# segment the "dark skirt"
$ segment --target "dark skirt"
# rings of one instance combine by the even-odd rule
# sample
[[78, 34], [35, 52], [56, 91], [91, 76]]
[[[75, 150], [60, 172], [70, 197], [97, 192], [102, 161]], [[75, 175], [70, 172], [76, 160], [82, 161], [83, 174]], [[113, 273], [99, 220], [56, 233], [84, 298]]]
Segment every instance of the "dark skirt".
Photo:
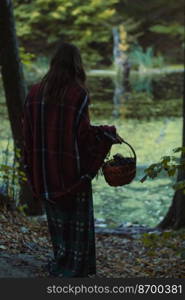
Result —
[[88, 191], [78, 193], [74, 196], [64, 198], [56, 204], [44, 200], [47, 217], [49, 230], [54, 253], [54, 260], [51, 264], [50, 269], [50, 274], [59, 277], [88, 277], [88, 275], [96, 274], [96, 259], [95, 242], [94, 219], [93, 205], [92, 190], [91, 185]]

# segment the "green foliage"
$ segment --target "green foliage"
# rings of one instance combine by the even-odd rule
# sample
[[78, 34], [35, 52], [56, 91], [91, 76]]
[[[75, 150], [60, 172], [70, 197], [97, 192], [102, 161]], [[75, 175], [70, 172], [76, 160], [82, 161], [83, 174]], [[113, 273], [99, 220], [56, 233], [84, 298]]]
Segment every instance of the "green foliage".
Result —
[[[123, 24], [128, 34], [128, 43], [133, 44], [138, 40], [146, 46], [151, 44], [151, 34], [154, 39], [157, 51], [165, 51], [161, 42], [161, 33], [166, 41], [170, 40], [173, 44], [174, 37], [182, 43], [183, 35], [183, 17], [182, 10], [184, 6], [183, 0], [176, 1], [170, 0], [166, 6], [166, 0], [153, 0], [149, 1], [141, 0], [126, 1], [116, 0], [88, 0], [84, 1], [78, 0], [37, 0], [33, 1], [23, 0], [14, 0], [15, 13], [18, 36], [24, 46], [32, 52], [42, 54], [48, 54], [59, 39], [61, 38], [67, 41], [75, 43], [82, 51], [85, 64], [91, 66], [96, 66], [100, 64], [111, 64], [112, 60], [112, 26]], [[157, 58], [160, 60], [155, 62], [157, 66], [161, 65], [161, 58]], [[168, 46], [168, 51], [173, 51]]]
[[150, 30], [157, 33], [168, 34], [174, 36], [178, 36], [183, 39], [184, 37], [184, 27], [181, 25], [177, 23], [173, 23], [173, 24], [166, 26], [168, 25], [155, 25], [150, 28]]
[[26, 204], [22, 204], [24, 205], [19, 205], [16, 207], [17, 211], [21, 213], [21, 214], [25, 216], [28, 214], [26, 212], [28, 208], [28, 205]]
[[[185, 168], [185, 158], [182, 154], [180, 158], [173, 155], [170, 156], [166, 156], [162, 157], [161, 161], [157, 163], [153, 164], [151, 164], [144, 172], [147, 174], [139, 181], [144, 182], [147, 178], [148, 177], [153, 179], [155, 178], [163, 171], [167, 172], [165, 173], [170, 177], [174, 177], [172, 176], [176, 175], [177, 170], [182, 170], [182, 172]], [[185, 181], [183, 180], [178, 182], [172, 186], [176, 190], [183, 190], [184, 194], [185, 192]], [[175, 153], [179, 153], [180, 152], [184, 154], [185, 152], [185, 147], [180, 147], [173, 149], [174, 154]]]
[[174, 58], [182, 62], [183, 60], [183, 54], [181, 46], [184, 39], [184, 0], [180, 0], [176, 1], [172, 0], [152, 0], [148, 1], [144, 0], [138, 0], [126, 1], [118, 1], [117, 10], [125, 17], [132, 17], [136, 22], [141, 20], [141, 24], [138, 30], [142, 31], [142, 39], [139, 40], [145, 47], [150, 46], [152, 43], [155, 44], [155, 50], [164, 53], [164, 55], [170, 58], [170, 61], [174, 61]]
[[152, 233], [144, 233], [141, 238], [141, 241], [146, 248], [154, 249], [157, 248], [158, 244], [161, 239], [161, 238], [158, 234]]
[[156, 256], [158, 252], [162, 250], [161, 254], [166, 256], [168, 257], [170, 249], [174, 251], [174, 255], [178, 257], [178, 256], [184, 259], [185, 252], [183, 247], [179, 247], [179, 239], [184, 240], [184, 230], [180, 230], [176, 231], [166, 231], [159, 233], [145, 233], [141, 236], [140, 240], [143, 245], [147, 251], [147, 255], [152, 256]]
[[[120, 23], [123, 23], [127, 33], [129, 33], [127, 37], [128, 43], [131, 45], [137, 42], [139, 37], [143, 35], [143, 33], [140, 28], [141, 28], [141, 26], [142, 22], [139, 20], [136, 21], [131, 15], [131, 17], [127, 16], [125, 19], [124, 17], [124, 23], [123, 20], [122, 21], [123, 18], [121, 14], [121, 18]], [[119, 15], [118, 18], [119, 20]], [[117, 13], [118, 15], [118, 12]]]
[[4, 156], [1, 162], [0, 163], [0, 186], [2, 190], [3, 193], [7, 195], [10, 199], [14, 199], [15, 201], [16, 196], [16, 192], [19, 188], [19, 185], [21, 181], [23, 182], [28, 181], [24, 172], [20, 170], [20, 161], [21, 157], [20, 150], [18, 149], [14, 149], [14, 152], [10, 151], [9, 148], [9, 140], [8, 142], [7, 149], [3, 152]]
[[149, 47], [144, 51], [142, 47], [138, 45], [139, 46], [135, 46], [130, 53], [129, 57], [132, 64], [135, 69], [139, 68], [141, 71], [146, 68], [159, 67], [165, 66], [164, 65], [164, 59], [162, 56], [158, 55], [159, 56], [154, 56], [154, 51], [153, 47]]
[[176, 23], [162, 25], [158, 24], [158, 25], [151, 26], [150, 30], [153, 32], [157, 33], [171, 36], [172, 38], [175, 37], [179, 38], [179, 39], [181, 42], [182, 47], [184, 47], [184, 25], [176, 22]]
[[23, 47], [19, 47], [19, 51], [21, 60], [23, 63], [24, 64], [28, 66], [30, 66], [30, 65], [32, 61], [34, 57], [35, 59], [35, 55], [32, 53], [26, 52], [25, 48]]
[[82, 2], [78, 0], [68, 1], [70, 0], [36, 0], [29, 3], [23, 0], [15, 0], [15, 14], [17, 22], [17, 29], [18, 35], [22, 40], [23, 42], [35, 45], [42, 44], [42, 51], [46, 50], [47, 46], [46, 43], [49, 45], [53, 45], [61, 38], [66, 41], [73, 42], [83, 51], [85, 61], [90, 64], [96, 61], [101, 61], [105, 49], [104, 44], [112, 51], [111, 47], [109, 45], [112, 37], [111, 24], [113, 24], [115, 12], [114, 6], [119, 0], [108, 0], [104, 1], [100, 0], [89, 0]]
[[21, 171], [18, 170], [18, 166], [7, 165], [5, 164], [1, 164], [0, 166], [0, 170], [1, 174], [0, 175], [1, 179], [6, 180], [11, 178], [12, 177], [12, 173], [14, 173], [14, 174], [16, 178], [16, 179], [20, 179], [24, 181], [26, 181], [25, 173]]

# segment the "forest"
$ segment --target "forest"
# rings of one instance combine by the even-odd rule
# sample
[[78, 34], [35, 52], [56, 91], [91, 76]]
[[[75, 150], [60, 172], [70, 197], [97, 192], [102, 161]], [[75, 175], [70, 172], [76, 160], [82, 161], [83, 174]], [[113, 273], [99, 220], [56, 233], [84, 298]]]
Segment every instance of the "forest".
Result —
[[[24, 168], [23, 158], [22, 116], [25, 98], [32, 85], [41, 80], [48, 70], [51, 58], [59, 40], [72, 43], [80, 49], [87, 78], [87, 86], [91, 95], [90, 114], [92, 125], [109, 124], [115, 125], [120, 136], [134, 147], [137, 157], [137, 169], [136, 176], [130, 184], [116, 187], [109, 186], [101, 172], [92, 181], [94, 207], [98, 277], [133, 278], [137, 277], [168, 278], [185, 278], [185, 108], [184, 85], [184, 0], [131, 0], [5, 0], [0, 2], [0, 189], [0, 278], [11, 277], [48, 277], [45, 266], [52, 253], [52, 249], [44, 207], [32, 193], [28, 184]], [[118, 153], [125, 155], [132, 155], [125, 144], [116, 144], [111, 149], [110, 157]]]

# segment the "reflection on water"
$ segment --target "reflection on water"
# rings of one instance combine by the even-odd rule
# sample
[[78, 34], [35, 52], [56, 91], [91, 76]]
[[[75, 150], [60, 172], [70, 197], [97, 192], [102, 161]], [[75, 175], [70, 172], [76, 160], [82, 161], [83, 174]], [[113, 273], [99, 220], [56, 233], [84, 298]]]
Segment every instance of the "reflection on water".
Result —
[[[103, 219], [106, 224], [111, 227], [115, 227], [126, 222], [145, 224], [152, 226], [156, 225], [165, 214], [171, 202], [173, 194], [172, 183], [172, 179], [167, 178], [163, 175], [154, 180], [148, 180], [144, 183], [140, 183], [140, 180], [143, 176], [145, 168], [150, 164], [159, 160], [163, 156], [170, 153], [170, 150], [181, 144], [182, 117], [182, 98], [183, 80], [182, 73], [176, 73], [163, 76], [143, 78], [131, 78], [131, 93], [125, 97], [122, 95], [120, 103], [113, 101], [114, 91], [114, 82], [109, 78], [91, 78], [89, 82], [92, 97], [91, 114], [92, 119], [95, 124], [114, 124], [117, 128], [120, 135], [133, 145], [136, 151], [138, 159], [137, 176], [133, 183], [127, 186], [115, 188], [108, 186], [103, 177], [99, 176], [98, 180], [94, 179], [93, 183], [95, 216], [97, 218]], [[127, 149], [123, 149], [119, 144], [112, 147], [111, 154], [119, 153], [126, 154]], [[117, 111], [116, 115], [113, 113]]]
[[124, 87], [121, 87], [118, 80], [113, 77], [89, 77], [88, 81], [88, 85], [91, 95], [92, 112], [97, 116], [104, 114], [104, 116], [109, 117], [112, 115], [116, 117], [120, 117], [144, 119], [154, 117], [173, 117], [182, 116], [182, 110], [183, 78], [183, 72], [177, 72], [172, 74], [158, 74], [154, 76], [144, 76], [134, 75], [130, 76], [130, 93], [124, 91]]

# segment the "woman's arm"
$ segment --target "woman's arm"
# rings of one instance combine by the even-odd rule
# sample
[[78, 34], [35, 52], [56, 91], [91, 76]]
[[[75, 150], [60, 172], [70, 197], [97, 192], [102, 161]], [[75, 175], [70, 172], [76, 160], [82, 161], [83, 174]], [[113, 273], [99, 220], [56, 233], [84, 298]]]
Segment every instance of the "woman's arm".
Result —
[[110, 150], [112, 145], [117, 143], [121, 143], [118, 135], [117, 134], [115, 126], [111, 126], [105, 125], [95, 126], [90, 124], [88, 101], [86, 98], [86, 103], [84, 106], [79, 123], [77, 135], [78, 139], [78, 144], [80, 149], [80, 153], [82, 164], [82, 168], [84, 172], [90, 173], [94, 177], [103, 163], [107, 155]]

